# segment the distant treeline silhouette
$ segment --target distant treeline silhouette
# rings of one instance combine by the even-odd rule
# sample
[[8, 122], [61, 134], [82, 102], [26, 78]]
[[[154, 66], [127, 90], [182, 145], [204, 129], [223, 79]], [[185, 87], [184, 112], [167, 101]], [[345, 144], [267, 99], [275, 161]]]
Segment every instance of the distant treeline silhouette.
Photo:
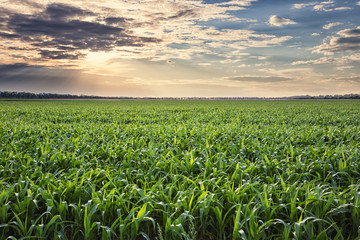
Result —
[[88, 95], [76, 95], [68, 94], [46, 93], [42, 93], [20, 92], [0, 91], [0, 99], [145, 99], [174, 100], [281, 100], [312, 99], [360, 99], [360, 94], [355, 94], [333, 95], [323, 95], [315, 96], [305, 95], [301, 96], [279, 97], [218, 97], [182, 97], [178, 98], [174, 97], [111, 97]]
[[130, 97], [106, 97], [102, 96], [86, 95], [77, 95], [67, 94], [47, 93], [41, 93], [21, 92], [0, 91], [0, 98], [5, 99], [133, 99]]

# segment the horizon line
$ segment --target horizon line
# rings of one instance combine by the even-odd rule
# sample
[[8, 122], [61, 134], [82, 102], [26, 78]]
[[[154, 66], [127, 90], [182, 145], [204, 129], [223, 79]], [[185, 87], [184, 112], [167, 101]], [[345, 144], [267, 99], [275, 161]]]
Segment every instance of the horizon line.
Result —
[[314, 95], [305, 94], [305, 95], [286, 96], [278, 97], [243, 97], [239, 96], [207, 97], [202, 96], [184, 97], [169, 97], [139, 96], [135, 97], [125, 96], [107, 96], [93, 95], [79, 94], [57, 93], [48, 93], [44, 92], [40, 93], [27, 92], [23, 91], [0, 91], [0, 99], [81, 99], [105, 99], [116, 99], [120, 100], [133, 99], [154, 100], [158, 99], [181, 100], [220, 100], [243, 100], [250, 99], [257, 100], [276, 99], [334, 99], [360, 99], [360, 93], [336, 94]]

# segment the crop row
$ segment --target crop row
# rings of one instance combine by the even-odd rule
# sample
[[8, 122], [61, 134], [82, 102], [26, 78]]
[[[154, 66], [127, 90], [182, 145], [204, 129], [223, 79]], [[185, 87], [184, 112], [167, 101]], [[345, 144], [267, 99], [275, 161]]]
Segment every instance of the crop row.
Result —
[[0, 108], [0, 239], [34, 237], [38, 239], [213, 239], [354, 239], [359, 236], [360, 226], [359, 152], [360, 134], [360, 102], [354, 101], [14, 101], [2, 101]]

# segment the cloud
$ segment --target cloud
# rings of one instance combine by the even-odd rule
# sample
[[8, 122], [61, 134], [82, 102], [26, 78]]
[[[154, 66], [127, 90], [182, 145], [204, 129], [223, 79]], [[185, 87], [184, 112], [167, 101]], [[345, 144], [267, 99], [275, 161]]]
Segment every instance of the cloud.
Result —
[[349, 7], [337, 7], [333, 9], [336, 11], [343, 10], [350, 10], [353, 8]]
[[234, 81], [251, 82], [280, 82], [292, 80], [291, 78], [281, 77], [275, 77], [253, 76], [237, 76], [233, 77], [228, 77], [224, 79], [227, 80]]
[[126, 46], [142, 46], [147, 43], [154, 42], [158, 42], [161, 40], [154, 38], [134, 36], [124, 28], [107, 25], [96, 22], [85, 21], [67, 18], [77, 15], [89, 14], [89, 12], [85, 12], [79, 9], [64, 5], [56, 5], [56, 7], [52, 6], [45, 9], [45, 11], [35, 16], [20, 14], [15, 14], [10, 17], [7, 23], [7, 28], [14, 33], [7, 36], [1, 36], [7, 38], [13, 38], [17, 37], [26, 42], [30, 42], [33, 46], [63, 49], [72, 50], [80, 50], [103, 51], [110, 50], [115, 47]]
[[315, 36], [319, 36], [321, 34], [319, 33], [313, 33], [310, 35]]
[[316, 64], [337, 64], [341, 65], [348, 64], [354, 62], [359, 62], [360, 60], [360, 53], [356, 53], [348, 56], [338, 57], [339, 58], [331, 57], [324, 57], [317, 59], [308, 60], [304, 61], [296, 61], [291, 63], [291, 65], [297, 65]]
[[312, 6], [312, 9], [316, 11], [320, 11], [329, 12], [334, 11], [347, 10], [352, 9], [351, 7], [347, 7], [343, 6], [339, 7], [334, 7], [335, 1], [325, 1], [321, 2], [314, 2], [297, 4], [293, 4], [293, 9], [300, 9]]
[[338, 32], [338, 34], [343, 36], [346, 37], [360, 37], [360, 26], [359, 26], [355, 29], [346, 29]]
[[274, 26], [281, 27], [285, 25], [296, 24], [296, 22], [292, 21], [292, 20], [280, 17], [276, 15], [273, 15], [269, 18], [268, 23], [268, 24]]
[[191, 17], [196, 17], [198, 16], [197, 12], [191, 9], [185, 9], [187, 10], [183, 10], [179, 11], [174, 15], [168, 17], [168, 19], [175, 19], [184, 17], [188, 17], [193, 18]]
[[339, 36], [333, 36], [329, 38], [328, 42], [326, 38], [322, 44], [314, 48], [313, 52], [318, 53], [322, 53], [327, 55], [331, 55], [338, 52], [349, 52], [356, 51], [360, 50], [360, 26], [355, 29], [345, 29], [336, 33]]
[[326, 5], [334, 3], [332, 2], [334, 1], [329, 1], [327, 2], [323, 2], [319, 4], [313, 6], [313, 10], [318, 11], [323, 11], [327, 12], [329, 11], [333, 11], [333, 9], [328, 8], [328, 6]]
[[360, 6], [360, 1], [358, 1], [356, 5]]
[[306, 7], [315, 5], [317, 3], [315, 2], [310, 2], [312, 3], [298, 4], [293, 4], [293, 8], [296, 9], [301, 9]]
[[21, 35], [13, 33], [0, 32], [0, 37], [7, 39], [13, 39], [20, 38], [21, 36]]
[[342, 71], [354, 68], [353, 66], [340, 66], [336, 67], [337, 70]]
[[93, 51], [110, 51], [117, 47], [125, 47], [130, 46], [137, 47], [141, 47], [151, 43], [157, 43], [161, 41], [160, 38], [139, 36], [135, 34], [129, 29], [123, 27], [110, 25], [116, 23], [130, 21], [129, 19], [123, 18], [105, 18], [103, 23], [99, 21], [83, 20], [81, 19], [91, 16], [96, 16], [93, 12], [85, 10], [65, 4], [54, 3], [47, 6], [44, 10], [32, 15], [18, 13], [10, 14], [6, 21], [6, 32], [1, 32], [0, 37], [7, 39], [17, 39], [34, 47], [38, 48], [39, 55], [45, 58], [56, 59], [71, 59], [73, 60], [85, 57], [84, 50]]
[[257, 56], [257, 59], [260, 60], [266, 60], [269, 59], [265, 56]]
[[71, 17], [88, 16], [93, 16], [94, 14], [93, 12], [87, 11], [82, 9], [59, 3], [52, 3], [47, 6], [45, 10], [40, 14], [44, 16], [44, 17], [48, 17], [51, 19], [61, 20], [65, 20]]
[[78, 52], [73, 53], [68, 51], [54, 51], [44, 50], [40, 50], [40, 56], [46, 59], [68, 59], [75, 60], [86, 57], [84, 56], [86, 55]]
[[334, 79], [334, 80], [341, 81], [345, 81], [356, 82], [360, 82], [360, 76], [348, 76], [346, 77], [339, 77]]
[[[86, 59], [90, 52], [100, 52], [117, 53], [118, 58], [135, 59], [148, 59], [154, 61], [165, 61], [169, 59], [190, 59], [203, 55], [221, 55], [225, 53], [234, 55], [236, 51], [251, 47], [263, 47], [278, 46], [293, 37], [262, 34], [252, 30], [244, 29], [218, 28], [211, 25], [222, 20], [239, 23], [251, 21], [249, 19], [236, 17], [231, 11], [245, 9], [257, 0], [236, 0], [219, 3], [206, 3], [200, 0], [168, 1], [143, 1], [131, 0], [118, 3], [108, 0], [99, 1], [89, 0], [85, 7], [82, 0], [73, 0], [70, 5], [64, 0], [47, 5], [43, 1], [33, 0], [38, 4], [36, 8], [25, 7], [21, 1], [16, 2], [7, 1], [7, 6], [12, 9], [2, 21], [4, 26], [0, 34], [0, 38], [12, 41], [11, 46], [7, 46], [8, 50], [14, 45], [33, 49], [30, 55], [23, 51], [14, 49], [9, 55], [22, 55], [24, 59], [33, 57], [34, 61], [39, 61], [41, 57], [52, 60], [51, 65], [56, 66], [56, 60], [69, 60]], [[280, 26], [288, 24], [294, 24], [285, 19], [279, 18], [276, 24]], [[175, 48], [173, 44], [189, 44], [189, 48]]]
[[324, 2], [321, 2], [313, 7], [313, 10], [318, 11], [330, 12], [333, 11], [346, 10], [353, 9], [350, 7], [334, 7], [334, 1], [328, 1]]
[[[306, 79], [312, 79], [309, 81], [313, 81], [313, 78], [317, 78], [322, 76], [323, 75], [319, 73], [314, 71], [314, 69], [310, 67], [306, 67], [302, 68], [297, 67], [295, 68], [285, 68], [281, 69], [277, 68], [265, 68], [258, 70], [261, 72], [266, 73], [266, 74], [285, 78], [290, 79], [297, 80], [301, 82], [305, 80]], [[285, 82], [290, 84], [290, 80], [289, 82]], [[293, 81], [291, 81], [291, 82], [295, 82]]]
[[129, 21], [131, 21], [135, 19], [131, 19], [122, 17], [107, 17], [106, 19], [105, 17], [105, 22], [108, 24], [110, 24], [123, 25]]
[[199, 66], [211, 66], [213, 64], [209, 63], [198, 63]]
[[342, 25], [344, 23], [338, 22], [333, 22], [335, 23], [330, 23], [323, 26], [324, 27], [322, 28], [327, 30], [332, 28], [336, 26]]
[[298, 65], [315, 64], [345, 64], [349, 62], [348, 59], [342, 58], [336, 58], [322, 57], [322, 58], [310, 60], [302, 61], [296, 61], [291, 63], [291, 65]]

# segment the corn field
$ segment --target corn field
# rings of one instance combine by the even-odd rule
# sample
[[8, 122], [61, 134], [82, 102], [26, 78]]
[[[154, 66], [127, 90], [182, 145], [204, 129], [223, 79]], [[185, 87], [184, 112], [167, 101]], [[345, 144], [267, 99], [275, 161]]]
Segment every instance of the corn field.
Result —
[[0, 101], [0, 239], [201, 239], [360, 239], [360, 152], [360, 101], [149, 101], [131, 100], [125, 101]]

